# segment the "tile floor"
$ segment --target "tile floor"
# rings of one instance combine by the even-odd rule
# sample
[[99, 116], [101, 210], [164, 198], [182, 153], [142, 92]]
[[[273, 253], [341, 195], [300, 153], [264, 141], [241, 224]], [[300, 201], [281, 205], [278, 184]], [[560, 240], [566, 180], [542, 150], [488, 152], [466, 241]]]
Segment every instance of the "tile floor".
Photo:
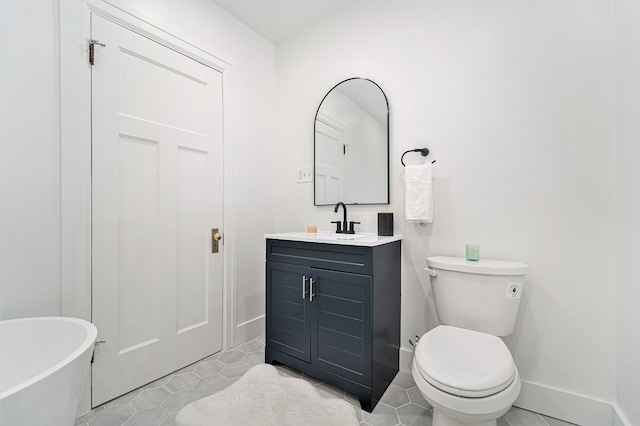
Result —
[[[235, 347], [211, 356], [94, 409], [88, 414], [76, 420], [75, 426], [172, 426], [177, 412], [189, 403], [204, 396], [220, 391], [238, 379], [253, 365], [264, 363], [264, 335]], [[356, 398], [327, 384], [284, 366], [276, 366], [282, 375], [300, 377], [310, 382], [323, 396], [343, 398], [355, 405], [361, 425], [384, 426], [409, 425], [431, 425], [432, 414], [430, 405], [421, 396], [410, 374], [403, 372], [399, 373], [372, 413], [364, 412], [360, 408]], [[498, 420], [498, 426], [570, 426], [568, 423], [514, 407]]]

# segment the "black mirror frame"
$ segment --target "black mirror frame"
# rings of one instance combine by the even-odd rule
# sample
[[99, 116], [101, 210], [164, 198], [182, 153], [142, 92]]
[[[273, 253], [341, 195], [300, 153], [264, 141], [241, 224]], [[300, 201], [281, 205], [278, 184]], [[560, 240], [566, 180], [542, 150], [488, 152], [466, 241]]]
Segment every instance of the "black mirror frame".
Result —
[[359, 77], [351, 77], [340, 82], [332, 87], [325, 95], [320, 102], [315, 114], [314, 119], [313, 133], [314, 143], [313, 179], [314, 206], [323, 206], [334, 205], [333, 203], [327, 204], [318, 204], [316, 198], [316, 184], [315, 180], [316, 172], [316, 126], [318, 114], [324, 101], [330, 93], [340, 85], [352, 80], [365, 80], [371, 82], [379, 89], [383, 96], [386, 104], [386, 118], [387, 124], [386, 128], [387, 134], [387, 171], [387, 187], [386, 202], [360, 203], [345, 203], [348, 205], [386, 205], [390, 204], [390, 111], [388, 99], [385, 92], [377, 83], [370, 79]]

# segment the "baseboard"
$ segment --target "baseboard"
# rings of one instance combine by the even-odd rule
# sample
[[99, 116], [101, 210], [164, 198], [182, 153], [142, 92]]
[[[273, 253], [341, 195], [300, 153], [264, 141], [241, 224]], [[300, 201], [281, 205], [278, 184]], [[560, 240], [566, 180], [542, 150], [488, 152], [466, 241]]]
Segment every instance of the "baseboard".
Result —
[[234, 340], [234, 346], [243, 343], [260, 335], [265, 332], [265, 314], [245, 322], [241, 323], [236, 326]]
[[409, 349], [403, 348], [401, 346], [400, 350], [399, 363], [399, 367], [400, 371], [411, 373], [411, 368], [413, 357], [413, 348]]
[[[584, 426], [593, 426], [616, 425], [614, 419], [617, 415], [612, 403], [583, 395], [532, 382], [523, 380], [520, 395], [513, 405], [528, 410], [565, 421]], [[625, 426], [624, 422], [619, 424]]]
[[[520, 394], [514, 405], [518, 407], [551, 417], [583, 426], [632, 426], [617, 405], [606, 401], [536, 383], [523, 380]], [[400, 348], [400, 370], [410, 373], [413, 357], [413, 349]]]
[[612, 404], [613, 410], [613, 420], [612, 425], [615, 426], [632, 426], [631, 422], [629, 421], [622, 411], [618, 405], [619, 404]]

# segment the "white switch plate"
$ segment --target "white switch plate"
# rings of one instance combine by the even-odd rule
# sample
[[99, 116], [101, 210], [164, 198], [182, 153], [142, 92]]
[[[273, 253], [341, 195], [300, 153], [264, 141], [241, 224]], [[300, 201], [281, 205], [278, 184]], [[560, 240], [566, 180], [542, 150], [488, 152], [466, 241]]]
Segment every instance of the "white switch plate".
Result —
[[312, 167], [302, 167], [297, 168], [296, 183], [312, 182]]

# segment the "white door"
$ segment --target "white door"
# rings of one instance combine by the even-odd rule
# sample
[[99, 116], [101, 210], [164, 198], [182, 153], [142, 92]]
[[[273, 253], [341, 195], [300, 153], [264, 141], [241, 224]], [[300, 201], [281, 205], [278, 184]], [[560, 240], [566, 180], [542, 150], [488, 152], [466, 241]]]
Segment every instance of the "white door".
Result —
[[332, 204], [341, 201], [347, 202], [346, 183], [345, 179], [346, 175], [346, 156], [347, 152], [346, 139], [346, 130], [335, 122], [330, 124], [318, 117], [315, 124], [315, 202], [318, 204]]
[[222, 254], [212, 254], [212, 228], [222, 226], [223, 173], [222, 160], [222, 74], [217, 71], [101, 17], [92, 15], [92, 37], [107, 46], [95, 48], [95, 64], [92, 68], [92, 313], [99, 335], [106, 342], [97, 346], [92, 371], [92, 405], [96, 406], [218, 351], [222, 348]]

